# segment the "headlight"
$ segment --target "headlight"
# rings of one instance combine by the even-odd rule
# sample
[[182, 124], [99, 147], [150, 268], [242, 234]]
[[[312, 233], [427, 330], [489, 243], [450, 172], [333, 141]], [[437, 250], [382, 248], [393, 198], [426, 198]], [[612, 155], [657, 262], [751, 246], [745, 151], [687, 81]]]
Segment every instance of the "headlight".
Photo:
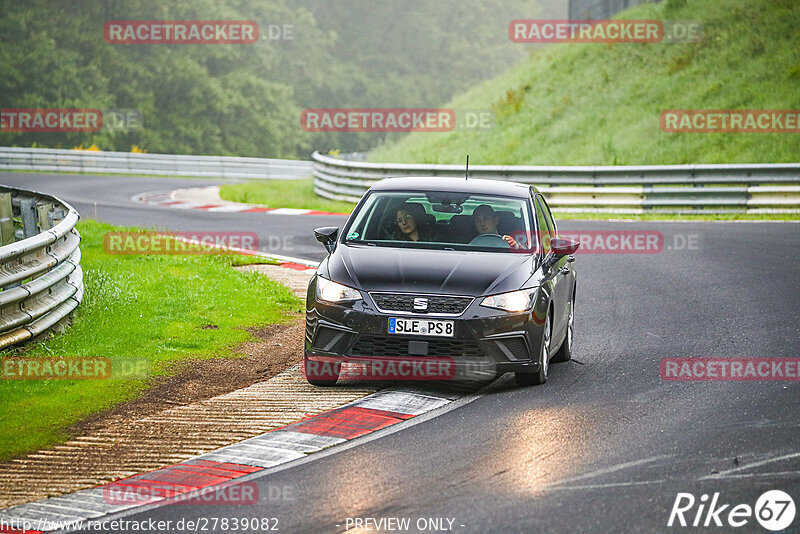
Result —
[[499, 309], [510, 312], [521, 312], [529, 310], [533, 303], [537, 288], [532, 288], [494, 295], [485, 297], [481, 303], [481, 306]]
[[362, 299], [358, 290], [349, 287], [332, 281], [317, 275], [316, 288], [316, 297], [321, 300], [329, 302], [341, 302]]

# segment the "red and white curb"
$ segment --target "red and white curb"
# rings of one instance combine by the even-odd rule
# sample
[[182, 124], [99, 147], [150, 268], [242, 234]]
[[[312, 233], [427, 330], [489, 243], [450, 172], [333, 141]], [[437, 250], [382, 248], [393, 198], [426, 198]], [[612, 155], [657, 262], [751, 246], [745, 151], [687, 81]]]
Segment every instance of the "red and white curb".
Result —
[[179, 209], [198, 210], [212, 212], [237, 213], [266, 213], [274, 215], [313, 215], [348, 216], [349, 214], [306, 209], [286, 208], [269, 208], [264, 206], [227, 201], [215, 197], [219, 200], [200, 201], [181, 198], [181, 193], [194, 190], [188, 189], [186, 190], [156, 191], [139, 194], [132, 197], [133, 202]]
[[130, 477], [97, 487], [10, 508], [0, 511], [0, 533], [29, 534], [87, 527], [87, 522], [136, 508], [162, 502], [168, 504], [177, 500], [193, 504], [203, 504], [205, 495], [233, 485], [239, 478], [303, 458], [322, 450], [366, 435], [440, 408], [460, 398], [463, 393], [420, 390], [404, 387], [397, 387], [378, 392], [340, 407], [243, 441], [155, 471]]
[[[345, 214], [317, 211], [282, 208], [267, 208], [237, 203], [221, 200], [218, 194], [218, 187], [211, 187], [144, 193], [132, 197], [133, 201], [170, 207], [211, 211], [238, 212], [259, 212], [289, 215], [349, 215]], [[319, 262], [286, 256], [210, 243], [206, 243], [167, 232], [162, 233], [177, 240], [200, 246], [228, 250], [246, 255], [262, 257], [277, 261], [281, 267], [297, 270], [304, 270], [315, 269]], [[191, 197], [206, 197], [218, 199], [219, 203], [194, 202], [183, 199], [174, 199], [177, 193], [185, 194]]]

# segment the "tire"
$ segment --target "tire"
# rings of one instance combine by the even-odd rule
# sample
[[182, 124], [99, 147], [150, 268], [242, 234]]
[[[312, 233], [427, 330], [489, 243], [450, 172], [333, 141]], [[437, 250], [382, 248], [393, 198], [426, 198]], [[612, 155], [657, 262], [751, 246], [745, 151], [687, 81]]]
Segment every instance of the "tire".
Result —
[[535, 373], [515, 373], [515, 380], [518, 386], [528, 386], [544, 384], [547, 380], [549, 368], [549, 353], [551, 337], [551, 314], [548, 313], [543, 330], [541, 347], [539, 351], [539, 370]]
[[572, 355], [574, 334], [574, 316], [575, 298], [573, 293], [573, 298], [570, 302], [570, 307], [568, 321], [568, 326], [565, 338], [560, 348], [553, 356], [551, 360], [554, 363], [560, 363], [569, 361]]
[[331, 380], [313, 379], [307, 377], [308, 383], [315, 386], [326, 387], [331, 387], [336, 386], [337, 380]]
[[325, 368], [325, 373], [319, 373], [323, 376], [317, 376], [317, 373], [308, 373], [309, 366], [309, 362], [308, 358], [304, 358], [304, 373], [309, 384], [316, 386], [327, 387], [331, 387], [336, 385], [339, 376], [340, 366], [333, 365]]

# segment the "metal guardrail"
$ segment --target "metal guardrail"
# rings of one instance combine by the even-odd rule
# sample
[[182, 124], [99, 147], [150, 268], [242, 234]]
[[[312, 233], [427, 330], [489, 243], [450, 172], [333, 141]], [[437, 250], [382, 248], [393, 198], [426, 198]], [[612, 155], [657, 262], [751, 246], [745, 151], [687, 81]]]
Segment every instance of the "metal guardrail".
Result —
[[54, 326], [71, 313], [83, 299], [83, 275], [80, 265], [80, 236], [75, 228], [79, 215], [71, 206], [50, 195], [0, 186], [0, 317], [0, 348], [4, 348], [38, 336]]
[[[740, 213], [800, 213], [800, 163], [784, 164], [742, 164], [647, 166], [524, 166], [480, 165], [470, 167], [470, 177], [513, 181], [537, 185], [554, 209], [563, 212], [659, 213]], [[394, 176], [436, 176], [461, 178], [464, 171], [462, 165], [384, 164], [361, 161], [358, 154], [351, 155], [350, 159], [341, 159], [314, 153], [311, 161], [229, 157], [150, 154], [0, 147], [0, 169], [19, 169], [144, 175], [209, 176], [225, 178], [294, 179], [314, 175], [314, 191], [325, 198], [357, 201], [370, 185], [383, 178]]]
[[568, 16], [570, 20], [603, 19], [607, 19], [620, 12], [631, 7], [647, 2], [660, 2], [660, 0], [569, 0], [568, 9]]
[[121, 152], [108, 152], [77, 150], [0, 147], [0, 169], [13, 169], [55, 171], [67, 171], [89, 173], [186, 176], [208, 176], [224, 178], [275, 179], [294, 179], [308, 177], [312, 174], [312, 165], [309, 161], [235, 157], [131, 153]]
[[[495, 179], [536, 185], [546, 198], [553, 209], [562, 212], [659, 213], [800, 213], [800, 163], [784, 164], [741, 164], [642, 166], [523, 166], [487, 165], [470, 166], [470, 178]], [[314, 167], [314, 189], [317, 194], [326, 198], [356, 202], [372, 184], [383, 178], [409, 176], [464, 177], [464, 167], [460, 165], [375, 163], [334, 158], [315, 152], [312, 156]]]

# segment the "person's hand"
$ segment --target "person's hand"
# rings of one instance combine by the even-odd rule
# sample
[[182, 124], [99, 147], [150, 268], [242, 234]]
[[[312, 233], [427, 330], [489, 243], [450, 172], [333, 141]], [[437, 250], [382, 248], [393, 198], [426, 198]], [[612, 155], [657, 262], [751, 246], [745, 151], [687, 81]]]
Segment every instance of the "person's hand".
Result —
[[503, 235], [502, 238], [504, 240], [508, 243], [511, 248], [518, 248], [519, 246], [517, 242], [514, 238], [509, 235]]

